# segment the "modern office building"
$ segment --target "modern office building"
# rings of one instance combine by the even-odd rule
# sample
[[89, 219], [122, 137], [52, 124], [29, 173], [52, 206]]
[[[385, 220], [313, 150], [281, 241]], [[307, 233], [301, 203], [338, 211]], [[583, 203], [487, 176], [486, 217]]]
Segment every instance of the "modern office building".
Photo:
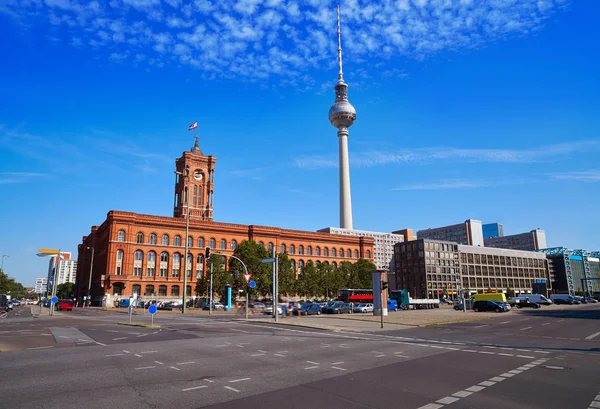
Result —
[[370, 237], [374, 239], [373, 254], [373, 261], [379, 270], [385, 270], [389, 272], [395, 271], [394, 262], [394, 244], [404, 241], [404, 234], [399, 234], [389, 233], [358, 230], [352, 230], [333, 227], [329, 227], [317, 231], [326, 233], [358, 237]]
[[[57, 277], [57, 281], [56, 285], [63, 284], [69, 282], [74, 284], [76, 279], [77, 265], [77, 261], [72, 259], [70, 252], [61, 252], [63, 259], [61, 260], [60, 267]], [[53, 284], [53, 276], [57, 258], [56, 256], [52, 256], [49, 260], [48, 272], [47, 279], [47, 285], [49, 292], [52, 288]]]
[[133, 292], [143, 295], [154, 295], [160, 297], [180, 297], [183, 293], [183, 279], [187, 206], [186, 201], [189, 192], [189, 221], [187, 279], [186, 293], [191, 296], [197, 279], [203, 276], [207, 270], [204, 250], [207, 246], [224, 255], [226, 266], [239, 243], [245, 240], [253, 240], [262, 245], [270, 251], [287, 252], [298, 274], [308, 261], [327, 263], [337, 267], [343, 261], [355, 262], [362, 258], [373, 261], [374, 239], [370, 237], [284, 229], [277, 227], [235, 224], [213, 221], [213, 202], [215, 157], [203, 155], [196, 138], [193, 149], [184, 153], [176, 161], [176, 170], [183, 174], [189, 173], [190, 177], [176, 177], [174, 217], [166, 217], [111, 210], [100, 226], [92, 226], [90, 234], [83, 237], [82, 242], [78, 247], [79, 275], [76, 290], [77, 298], [87, 295], [92, 251], [87, 248], [94, 248], [94, 254], [91, 291], [93, 302], [97, 304], [108, 296], [131, 296]]
[[573, 250], [562, 247], [557, 247], [539, 250], [540, 253], [545, 254], [548, 260], [550, 276], [554, 292], [574, 295], [593, 294], [600, 293], [600, 251], [588, 251], [580, 249]]
[[484, 238], [484, 243], [486, 247], [490, 247], [530, 251], [534, 251], [547, 248], [545, 231], [538, 229], [536, 229], [529, 232], [498, 237]]
[[463, 245], [453, 242], [424, 239], [418, 239], [414, 241], [395, 244], [395, 253], [396, 285], [398, 289], [406, 289], [415, 297], [437, 298], [445, 295], [454, 299], [462, 288], [469, 294], [491, 292], [500, 292], [531, 293], [532, 285], [538, 282], [549, 282], [548, 267], [545, 256], [541, 253]]
[[503, 225], [499, 223], [489, 223], [487, 224], [483, 224], [482, 227], [483, 234], [484, 240], [488, 238], [499, 237], [503, 237], [504, 235]]
[[421, 230], [417, 232], [417, 238], [444, 241], [453, 242], [465, 245], [484, 246], [483, 234], [481, 221], [472, 219], [469, 219], [464, 222], [459, 224]]
[[47, 285], [48, 279], [46, 278], [36, 278], [35, 283], [34, 289], [35, 293], [39, 294], [43, 294], [46, 293], [47, 289]]
[[392, 234], [401, 235], [403, 236], [405, 242], [408, 241], [412, 241], [416, 239], [416, 237], [414, 234], [413, 229], [407, 228], [406, 229], [398, 230], [392, 232]]

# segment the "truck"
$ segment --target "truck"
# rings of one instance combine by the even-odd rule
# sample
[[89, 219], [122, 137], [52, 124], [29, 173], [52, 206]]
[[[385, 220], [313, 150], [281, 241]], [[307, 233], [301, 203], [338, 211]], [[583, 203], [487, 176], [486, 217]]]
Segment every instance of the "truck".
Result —
[[439, 308], [440, 303], [440, 299], [416, 299], [410, 297], [410, 293], [406, 290], [392, 290], [390, 296], [390, 298], [397, 301], [399, 308], [403, 310], [414, 309], [424, 309]]
[[487, 293], [485, 294], [475, 294], [473, 297], [474, 301], [498, 301], [505, 302], [507, 301], [506, 297], [504, 293]]

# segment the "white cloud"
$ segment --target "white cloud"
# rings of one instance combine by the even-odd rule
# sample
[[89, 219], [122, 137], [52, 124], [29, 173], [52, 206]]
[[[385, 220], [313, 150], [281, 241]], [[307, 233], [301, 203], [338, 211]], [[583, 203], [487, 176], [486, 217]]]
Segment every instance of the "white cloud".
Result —
[[553, 174], [551, 176], [552, 178], [562, 180], [572, 180], [588, 182], [600, 182], [600, 170], [590, 170], [588, 171], [577, 171], [561, 173]]
[[[61, 43], [80, 47], [93, 46], [95, 53], [108, 57], [125, 53], [148, 55], [147, 65], [154, 61], [180, 61], [182, 47], [173, 46], [173, 39], [178, 39], [195, 49], [194, 57], [185, 61], [195, 69], [212, 71], [226, 77], [242, 66], [246, 77], [267, 78], [273, 74], [293, 80], [294, 76], [305, 74], [307, 68], [328, 68], [335, 63], [336, 33], [335, 9], [330, 1], [314, 0], [299, 2], [276, 0], [195, 0], [191, 2], [176, 0], [125, 0], [102, 3], [95, 1], [80, 3], [70, 0], [45, 0], [45, 3], [30, 1], [10, 1], [0, 6], [0, 13], [10, 17], [26, 28], [41, 20], [51, 25], [64, 27], [64, 37], [61, 31]], [[564, 0], [346, 0], [342, 6], [343, 41], [346, 59], [352, 61], [355, 71], [363, 64], [402, 57], [421, 59], [443, 51], [477, 47], [510, 35], [523, 35], [540, 28], [548, 17], [564, 8]], [[52, 42], [54, 30], [48, 26], [47, 39]], [[274, 47], [284, 51], [276, 54], [267, 53]]]
[[452, 189], [468, 189], [494, 187], [504, 185], [519, 185], [533, 182], [530, 180], [521, 180], [517, 179], [489, 181], [454, 179], [445, 179], [436, 182], [418, 183], [395, 187], [390, 190], [395, 191], [431, 190]]
[[[396, 150], [372, 150], [350, 154], [351, 165], [355, 167], [367, 167], [394, 164], [409, 164], [430, 163], [436, 161], [458, 161], [481, 162], [510, 163], [527, 163], [553, 160], [577, 152], [600, 152], [600, 140], [589, 140], [587, 141], [576, 141], [566, 144], [558, 144], [529, 149], [479, 149], [444, 147], [438, 147]], [[333, 156], [314, 155], [295, 158], [295, 166], [305, 168], [329, 168], [338, 166], [337, 158]]]

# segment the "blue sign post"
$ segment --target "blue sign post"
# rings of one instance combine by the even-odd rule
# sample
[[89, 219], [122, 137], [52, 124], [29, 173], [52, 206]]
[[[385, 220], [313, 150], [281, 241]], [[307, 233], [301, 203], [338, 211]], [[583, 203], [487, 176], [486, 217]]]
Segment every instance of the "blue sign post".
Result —
[[226, 298], [225, 311], [230, 311], [231, 309], [231, 285], [227, 284], [226, 287]]
[[157, 311], [157, 309], [156, 305], [150, 305], [148, 309], [148, 312], [151, 316], [152, 321], [151, 322], [152, 327], [153, 325], [153, 318]]
[[249, 283], [249, 287], [251, 288], [255, 288], [256, 286], [256, 285], [255, 281], [250, 281]]

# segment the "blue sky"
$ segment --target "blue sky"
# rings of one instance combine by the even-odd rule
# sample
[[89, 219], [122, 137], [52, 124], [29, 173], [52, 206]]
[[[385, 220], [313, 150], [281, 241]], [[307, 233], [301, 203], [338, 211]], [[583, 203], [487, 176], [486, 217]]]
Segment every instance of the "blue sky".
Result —
[[[60, 248], [76, 253], [77, 244], [111, 209], [172, 216], [174, 159], [194, 143], [187, 126], [197, 119], [203, 152], [217, 156], [214, 219], [221, 221], [311, 230], [338, 225], [337, 135], [327, 118], [336, 79], [336, 35], [335, 2], [314, 0], [299, 3], [276, 0], [213, 1], [125, 0], [78, 2], [70, 0], [5, 0], [0, 3], [0, 130], [1, 254], [6, 254], [5, 271], [27, 285], [46, 273], [47, 261], [34, 256], [38, 247]], [[372, 1], [341, 1], [345, 78], [358, 116], [349, 136], [354, 228], [386, 232], [407, 227], [417, 229], [457, 223], [469, 218], [504, 223], [506, 235], [541, 228], [547, 232], [548, 245], [600, 250], [598, 203], [600, 199], [600, 113], [598, 2], [579, 0], [426, 0]]]

